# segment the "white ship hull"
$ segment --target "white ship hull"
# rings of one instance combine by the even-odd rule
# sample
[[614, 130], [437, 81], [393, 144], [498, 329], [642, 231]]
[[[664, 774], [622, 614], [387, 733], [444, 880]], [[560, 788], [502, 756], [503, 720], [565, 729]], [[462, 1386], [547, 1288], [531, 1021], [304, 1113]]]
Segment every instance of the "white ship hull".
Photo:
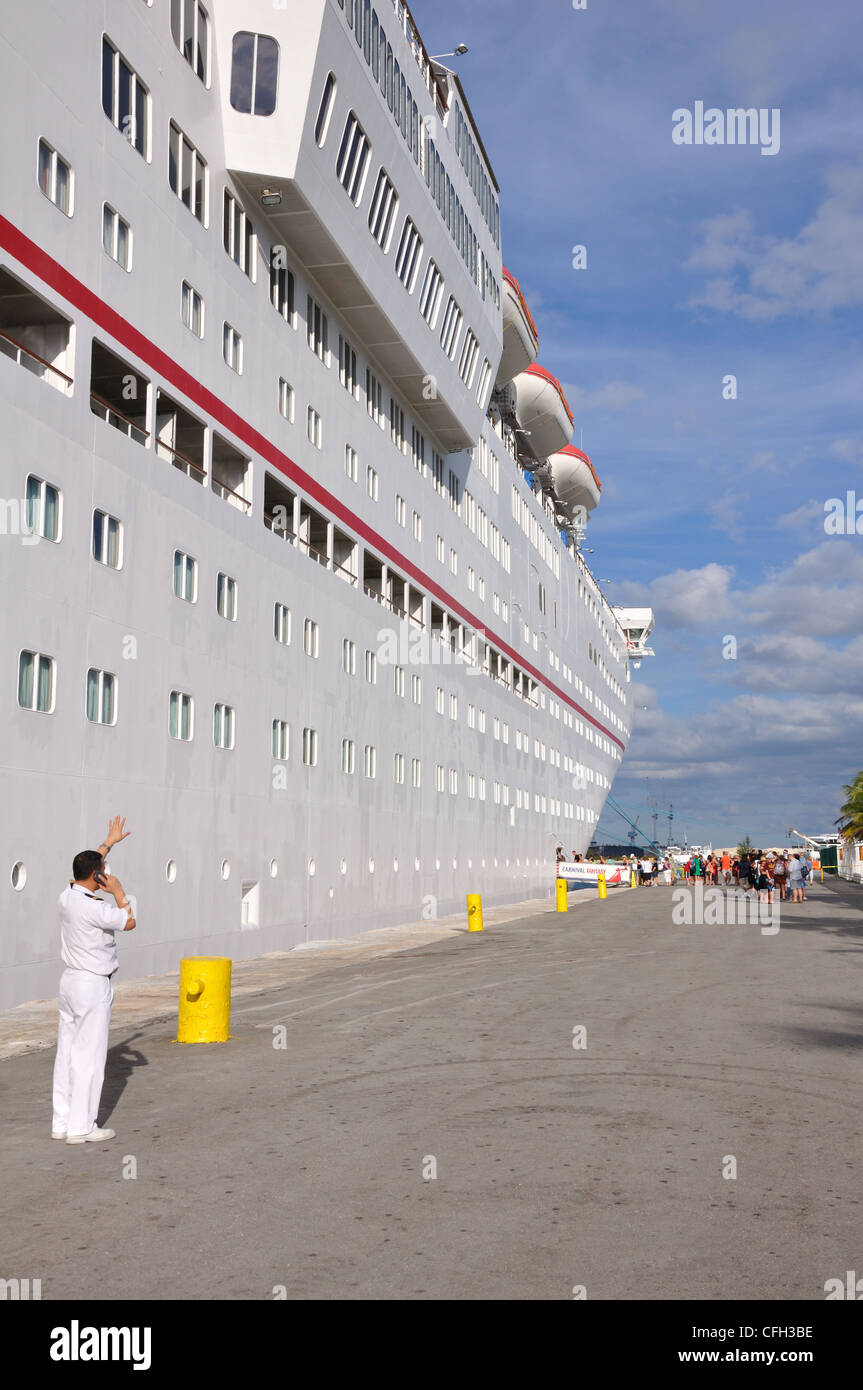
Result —
[[[0, 396], [3, 412], [0, 661], [2, 916], [0, 1008], [56, 992], [56, 902], [78, 850], [100, 842], [111, 814], [124, 814], [133, 833], [110, 863], [137, 902], [138, 929], [121, 943], [125, 978], [171, 971], [185, 953], [246, 957], [454, 911], [475, 891], [491, 902], [514, 901], [550, 891], [556, 845], [584, 854], [629, 737], [633, 711], [625, 639], [584, 562], [567, 546], [471, 387], [465, 386], [416, 307], [427, 258], [433, 257], [461, 307], [494, 379], [501, 351], [500, 250], [445, 128], [437, 137], [491, 277], [485, 296], [467, 267], [336, 3], [286, 4], [259, 21], [280, 43], [279, 103], [263, 136], [230, 103], [232, 37], [252, 20], [234, 0], [209, 3], [208, 88], [174, 45], [165, 2], [60, 9], [40, 0], [23, 9], [4, 0], [2, 122], [6, 176], [0, 233]], [[103, 18], [109, 39], [147, 86], [149, 159], [116, 129], [99, 104]], [[417, 286], [410, 295], [368, 229], [371, 186], [382, 162], [400, 193], [393, 243], [410, 213], [424, 241]], [[170, 121], [207, 157], [209, 227], [203, 226], [168, 183]], [[360, 114], [373, 150], [362, 204], [354, 208], [334, 170], [349, 111]], [[256, 283], [224, 250], [222, 220], [224, 187], [244, 201], [255, 228]], [[402, 8], [378, 9], [429, 123], [436, 112]], [[74, 183], [70, 217], [39, 187], [36, 150], [42, 139], [71, 167]], [[270, 304], [268, 256], [283, 243], [294, 278], [295, 328]], [[132, 227], [132, 269], [124, 270], [102, 246], [105, 202]], [[94, 509], [122, 523], [121, 566], [94, 558]], [[113, 676], [113, 723], [94, 722], [88, 671]], [[50, 709], [21, 677], [22, 652], [50, 661]], [[328, 315], [329, 363], [307, 345], [307, 297]], [[194, 697], [193, 739], [170, 736], [170, 692]], [[312, 265], [315, 225], [328, 226], [347, 273]], [[339, 77], [328, 137], [320, 149], [313, 132], [327, 71]], [[180, 318], [182, 282], [201, 293], [206, 313], [201, 339]], [[197, 561], [195, 603], [175, 593], [175, 552]], [[243, 335], [244, 371], [237, 375], [223, 358], [223, 322]], [[357, 350], [356, 392], [339, 380], [339, 334]], [[215, 704], [231, 710], [233, 748], [214, 746]], [[366, 369], [381, 383], [386, 429], [368, 413]], [[236, 581], [236, 616], [217, 611], [219, 574]], [[290, 609], [290, 643], [274, 637], [275, 604]], [[406, 448], [391, 436], [390, 396], [405, 419]], [[283, 191], [272, 217], [259, 200], [261, 180]], [[279, 412], [279, 377], [293, 388], [293, 422]], [[136, 383], [127, 412], [116, 394], [123, 376], [115, 357]], [[274, 756], [273, 721], [288, 726], [286, 757]], [[56, 490], [58, 503], [32, 502], [33, 479]], [[425, 410], [416, 361], [439, 391]], [[423, 434], [424, 460], [411, 457], [411, 425]], [[354, 643], [355, 674], [344, 669], [345, 640]], [[356, 482], [347, 470], [346, 445], [356, 451]], [[366, 679], [366, 651], [376, 658], [375, 682]]]

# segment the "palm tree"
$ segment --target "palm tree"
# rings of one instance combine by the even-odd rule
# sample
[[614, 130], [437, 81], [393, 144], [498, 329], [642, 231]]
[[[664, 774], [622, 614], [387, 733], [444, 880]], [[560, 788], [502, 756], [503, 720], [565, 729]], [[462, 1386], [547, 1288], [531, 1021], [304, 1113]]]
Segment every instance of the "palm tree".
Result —
[[844, 839], [852, 840], [863, 840], [863, 771], [859, 771], [851, 782], [843, 787], [847, 799], [840, 808], [841, 814], [835, 823]]
[[750, 853], [753, 848], [750, 837], [747, 834], [737, 847], [737, 854], [738, 858], [742, 858], [746, 854]]

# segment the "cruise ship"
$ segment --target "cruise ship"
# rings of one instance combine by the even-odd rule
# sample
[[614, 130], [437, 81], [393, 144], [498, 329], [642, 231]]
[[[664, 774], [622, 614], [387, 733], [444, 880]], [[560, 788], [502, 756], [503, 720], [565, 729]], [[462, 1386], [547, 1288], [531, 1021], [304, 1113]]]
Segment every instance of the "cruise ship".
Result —
[[174, 970], [186, 953], [246, 958], [463, 909], [467, 891], [510, 903], [549, 892], [557, 845], [584, 854], [629, 739], [634, 714], [630, 670], [650, 650], [651, 610], [610, 608], [581, 551], [601, 486], [589, 456], [573, 444], [574, 419], [514, 272], [503, 265], [499, 184], [450, 54], [429, 55], [408, 6], [388, 0], [204, 0], [1, 0], [3, 203], [0, 213], [0, 389], [3, 405], [0, 670], [3, 866], [0, 1007], [55, 994], [58, 971], [56, 904], [78, 849], [98, 844], [116, 813], [132, 832], [110, 861], [136, 905], [138, 929], [121, 943], [126, 979]]

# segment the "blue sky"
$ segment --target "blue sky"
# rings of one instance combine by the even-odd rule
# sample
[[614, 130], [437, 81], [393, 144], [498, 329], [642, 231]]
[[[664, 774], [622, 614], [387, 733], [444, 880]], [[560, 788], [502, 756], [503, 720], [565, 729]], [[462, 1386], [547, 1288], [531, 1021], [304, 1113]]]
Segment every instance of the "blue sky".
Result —
[[[561, 378], [604, 489], [585, 542], [611, 601], [650, 602], [656, 611], [655, 652], [641, 667], [636, 731], [612, 795], [648, 825], [651, 799], [675, 806], [675, 828], [693, 840], [782, 842], [790, 825], [815, 834], [833, 828], [844, 784], [863, 764], [863, 535], [826, 535], [824, 503], [852, 489], [863, 502], [863, 86], [859, 79], [863, 10], [858, 0], [727, 0], [721, 7], [693, 0], [587, 0], [587, 10], [573, 10], [570, 0], [420, 3], [413, 10], [431, 54], [466, 43], [470, 53], [455, 60], [500, 184], [504, 262], [520, 281], [540, 330], [540, 362]], [[764, 156], [758, 145], [675, 145], [672, 113], [700, 101], [708, 108], [779, 108], [780, 149]], [[610, 838], [626, 827], [608, 810], [600, 825]], [[572, 246], [587, 247], [587, 269], [572, 269]], [[725, 375], [737, 377], [737, 400], [722, 399]], [[737, 639], [737, 659], [722, 657], [727, 636]]]

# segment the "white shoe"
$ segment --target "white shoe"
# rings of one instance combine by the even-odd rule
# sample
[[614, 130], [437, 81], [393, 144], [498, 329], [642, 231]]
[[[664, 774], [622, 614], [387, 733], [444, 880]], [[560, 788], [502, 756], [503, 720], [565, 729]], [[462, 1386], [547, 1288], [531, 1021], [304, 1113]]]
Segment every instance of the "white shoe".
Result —
[[63, 1130], [52, 1130], [51, 1137], [54, 1140], [65, 1140], [67, 1137], [67, 1131]]
[[88, 1142], [98, 1142], [115, 1138], [115, 1132], [111, 1129], [102, 1129], [95, 1127], [87, 1135], [68, 1135], [66, 1138], [66, 1144], [82, 1144]]

